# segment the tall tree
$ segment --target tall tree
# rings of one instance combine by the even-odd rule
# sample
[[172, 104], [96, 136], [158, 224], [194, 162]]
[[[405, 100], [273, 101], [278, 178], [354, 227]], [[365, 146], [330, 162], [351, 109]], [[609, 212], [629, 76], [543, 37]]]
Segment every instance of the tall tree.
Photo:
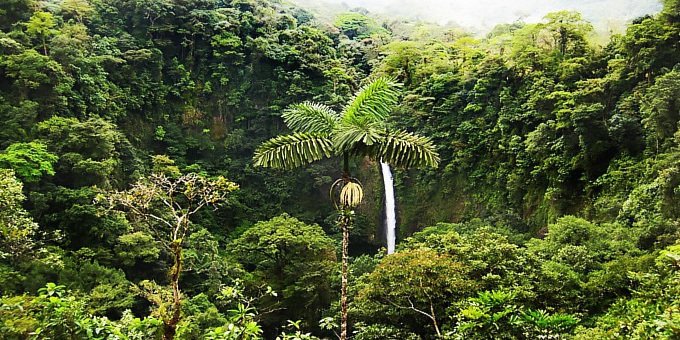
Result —
[[233, 254], [245, 268], [253, 274], [252, 283], [261, 286], [265, 284], [281, 294], [260, 300], [261, 309], [269, 310], [268, 319], [277, 322], [299, 318], [312, 328], [318, 321], [323, 310], [329, 306], [331, 295], [331, 278], [336, 267], [336, 255], [333, 241], [326, 235], [319, 225], [309, 225], [285, 214], [266, 221], [258, 222], [233, 242]]
[[549, 32], [553, 40], [553, 48], [559, 52], [561, 56], [567, 56], [571, 53], [578, 54], [584, 51], [587, 44], [587, 36], [593, 29], [592, 25], [583, 19], [580, 13], [572, 11], [560, 11], [547, 14], [544, 18], [545, 24], [540, 25]]
[[[34, 222], [27, 211], [25, 211], [21, 205], [25, 198], [22, 190], [24, 185], [15, 177], [13, 170], [4, 169], [0, 169], [0, 262], [4, 260], [15, 261], [22, 256], [31, 252], [36, 245], [35, 238], [38, 229], [38, 225]], [[0, 291], [5, 292], [3, 287]]]
[[368, 157], [400, 167], [438, 167], [439, 156], [430, 140], [403, 130], [390, 130], [385, 120], [398, 102], [400, 85], [390, 79], [382, 77], [374, 80], [363, 87], [344, 107], [340, 114], [323, 104], [309, 102], [293, 105], [283, 113], [282, 118], [293, 133], [275, 137], [264, 143], [255, 151], [254, 161], [256, 166], [288, 169], [300, 167], [318, 160], [342, 155], [343, 175], [332, 187], [341, 193], [336, 205], [340, 214], [339, 225], [342, 232], [341, 340], [347, 339], [347, 275], [349, 232], [352, 223], [353, 209], [361, 202], [363, 191], [359, 181], [350, 175], [350, 157]]
[[56, 26], [53, 15], [48, 12], [35, 12], [26, 24], [27, 32], [30, 36], [31, 35], [38, 37], [41, 41], [42, 46], [44, 55], [48, 55], [47, 44], [47, 38], [55, 34], [56, 30], [54, 29]]
[[64, 13], [69, 15], [75, 18], [79, 24], [81, 23], [87, 18], [94, 13], [94, 9], [88, 0], [64, 0], [61, 5], [61, 9]]
[[169, 174], [158, 172], [137, 182], [130, 190], [110, 193], [105, 201], [113, 207], [118, 207], [132, 217], [146, 224], [151, 231], [172, 255], [173, 265], [170, 270], [169, 274], [172, 291], [172, 302], [168, 312], [162, 315], [164, 326], [164, 340], [173, 339], [181, 316], [182, 299], [179, 282], [182, 271], [182, 253], [186, 238], [195, 227], [191, 220], [192, 216], [205, 207], [213, 206], [225, 200], [228, 193], [237, 189], [238, 185], [223, 178], [209, 179], [194, 173], [180, 175], [178, 170]]

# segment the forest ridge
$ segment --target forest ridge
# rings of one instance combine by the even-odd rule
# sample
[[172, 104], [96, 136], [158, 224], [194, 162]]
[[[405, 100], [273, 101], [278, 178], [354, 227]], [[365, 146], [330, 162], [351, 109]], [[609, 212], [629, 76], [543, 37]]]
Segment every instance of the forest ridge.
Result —
[[[603, 44], [593, 36], [593, 26], [575, 11], [548, 13], [541, 22], [500, 24], [482, 38], [461, 30], [413, 20], [379, 17], [359, 7], [326, 19], [288, 2], [257, 0], [1, 0], [0, 11], [0, 339], [677, 339], [680, 329], [680, 0], [664, 0], [661, 13], [637, 18]], [[381, 159], [394, 167], [398, 227], [396, 253], [386, 254]]]

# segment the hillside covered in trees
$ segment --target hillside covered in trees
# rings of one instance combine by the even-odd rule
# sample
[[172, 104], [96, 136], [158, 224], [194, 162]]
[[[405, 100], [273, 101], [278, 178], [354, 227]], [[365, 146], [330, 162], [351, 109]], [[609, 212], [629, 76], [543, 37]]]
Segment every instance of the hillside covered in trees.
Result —
[[[0, 339], [678, 339], [680, 333], [680, 0], [664, 0], [662, 12], [637, 18], [604, 43], [578, 12], [554, 11], [537, 23], [516, 22], [498, 25], [485, 36], [421, 21], [377, 16], [359, 8], [327, 18], [285, 1], [253, 0], [0, 0]], [[381, 161], [393, 167], [396, 198], [396, 252], [387, 253]]]

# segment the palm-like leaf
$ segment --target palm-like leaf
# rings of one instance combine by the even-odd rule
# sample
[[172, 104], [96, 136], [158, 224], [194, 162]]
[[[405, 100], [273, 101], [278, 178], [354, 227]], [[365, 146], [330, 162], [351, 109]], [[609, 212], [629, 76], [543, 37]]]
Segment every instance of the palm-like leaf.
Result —
[[358, 92], [344, 109], [341, 115], [344, 123], [353, 124], [363, 124], [369, 122], [379, 122], [384, 121], [398, 102], [399, 92], [400, 85], [389, 78], [380, 77], [365, 86]]
[[371, 146], [380, 140], [381, 136], [381, 128], [384, 128], [382, 124], [365, 122], [361, 125], [357, 124], [350, 124], [343, 122], [338, 125], [338, 126], [333, 135], [333, 142], [336, 154], [341, 154], [345, 152], [356, 153], [356, 149], [365, 146]]
[[331, 140], [324, 135], [320, 134], [296, 132], [290, 135], [284, 135], [275, 137], [261, 144], [255, 152], [254, 158], [255, 166], [267, 167], [285, 169], [291, 169], [332, 156], [333, 146]]
[[433, 145], [429, 139], [404, 131], [387, 132], [385, 120], [398, 101], [400, 85], [389, 78], [378, 78], [361, 89], [344, 109], [340, 116], [325, 105], [309, 102], [293, 105], [283, 113], [282, 117], [294, 133], [290, 135], [276, 137], [262, 144], [256, 151], [254, 158], [256, 166], [291, 169], [337, 154], [367, 156], [384, 161], [399, 167], [438, 167], [439, 157]]
[[379, 142], [375, 146], [370, 148], [372, 156], [394, 166], [407, 168], [410, 167], [437, 167], [440, 159], [438, 154], [433, 144], [428, 138], [416, 135], [409, 132], [408, 131], [391, 131], [385, 134]]
[[289, 128], [294, 131], [298, 132], [315, 133], [328, 135], [331, 134], [340, 117], [336, 112], [327, 106], [322, 104], [310, 102], [303, 102], [303, 103], [291, 105], [287, 110], [283, 112], [282, 117]]

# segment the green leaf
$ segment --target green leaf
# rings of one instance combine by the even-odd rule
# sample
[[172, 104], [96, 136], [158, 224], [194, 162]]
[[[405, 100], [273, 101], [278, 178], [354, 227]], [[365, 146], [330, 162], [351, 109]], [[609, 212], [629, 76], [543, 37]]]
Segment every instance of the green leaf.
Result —
[[279, 136], [271, 139], [265, 142], [256, 150], [254, 158], [255, 166], [267, 167], [285, 169], [292, 169], [321, 159], [330, 157], [333, 149], [331, 140], [322, 135], [310, 133], [302, 133], [298, 132], [290, 135]]
[[380, 126], [375, 123], [369, 123], [362, 125], [347, 124], [343, 122], [338, 127], [333, 137], [333, 143], [337, 154], [340, 154], [344, 152], [352, 152], [356, 153], [357, 149], [361, 146], [369, 146], [373, 145], [380, 140], [381, 136]]
[[315, 133], [327, 135], [331, 134], [340, 117], [337, 113], [327, 106], [318, 103], [308, 102], [292, 105], [281, 115], [287, 126], [294, 131], [299, 132]]
[[434, 146], [428, 138], [416, 135], [406, 131], [390, 131], [382, 137], [382, 139], [373, 150], [373, 156], [377, 159], [382, 159], [382, 161], [398, 167], [430, 167], [437, 168], [440, 158]]
[[394, 107], [398, 102], [400, 84], [396, 83], [391, 78], [381, 77], [364, 86], [342, 111], [342, 118], [343, 122], [354, 125], [358, 124], [363, 125], [368, 122], [382, 122], [391, 112]]
[[55, 175], [53, 167], [54, 163], [58, 160], [57, 156], [49, 152], [46, 145], [38, 142], [30, 142], [28, 143], [15, 143], [9, 146], [4, 152], [0, 153], [0, 168], [6, 168], [13, 169], [16, 173], [16, 175], [26, 182], [38, 182], [43, 175]]

